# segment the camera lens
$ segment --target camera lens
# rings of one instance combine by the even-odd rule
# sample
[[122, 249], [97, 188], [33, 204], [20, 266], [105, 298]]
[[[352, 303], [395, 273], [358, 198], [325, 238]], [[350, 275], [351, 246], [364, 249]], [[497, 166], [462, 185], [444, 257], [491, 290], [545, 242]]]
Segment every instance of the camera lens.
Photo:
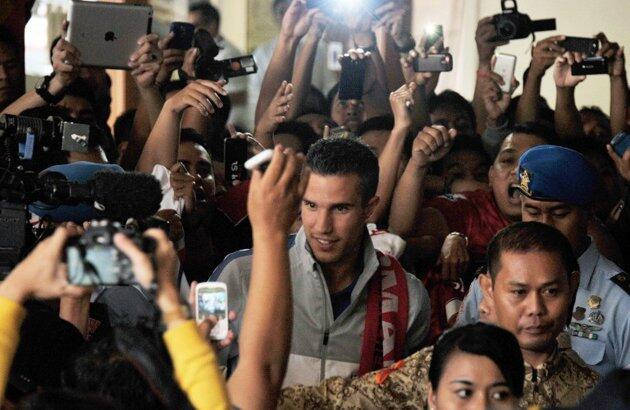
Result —
[[516, 28], [515, 24], [511, 21], [506, 19], [507, 20], [501, 20], [497, 25], [497, 32], [500, 38], [509, 39], [513, 38], [516, 32]]

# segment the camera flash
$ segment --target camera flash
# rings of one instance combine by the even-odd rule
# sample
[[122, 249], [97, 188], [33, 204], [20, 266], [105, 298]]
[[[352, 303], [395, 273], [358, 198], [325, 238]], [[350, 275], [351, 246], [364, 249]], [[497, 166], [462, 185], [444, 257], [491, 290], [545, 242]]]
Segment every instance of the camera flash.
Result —
[[425, 26], [425, 33], [428, 35], [433, 35], [435, 34], [437, 29], [437, 25], [433, 23], [430, 23]]

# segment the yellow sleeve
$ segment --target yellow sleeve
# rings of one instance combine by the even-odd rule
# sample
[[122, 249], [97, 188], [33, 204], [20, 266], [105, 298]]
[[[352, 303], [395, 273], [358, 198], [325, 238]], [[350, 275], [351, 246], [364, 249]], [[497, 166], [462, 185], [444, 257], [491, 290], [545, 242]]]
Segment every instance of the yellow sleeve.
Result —
[[215, 354], [205, 340], [199, 335], [195, 321], [191, 320], [166, 331], [163, 337], [174, 366], [175, 378], [193, 406], [197, 409], [226, 409], [230, 408], [225, 382], [220, 373]]
[[3, 402], [5, 389], [8, 379], [13, 358], [18, 346], [19, 340], [19, 332], [21, 324], [26, 314], [25, 309], [19, 304], [7, 298], [0, 297], [0, 403]]

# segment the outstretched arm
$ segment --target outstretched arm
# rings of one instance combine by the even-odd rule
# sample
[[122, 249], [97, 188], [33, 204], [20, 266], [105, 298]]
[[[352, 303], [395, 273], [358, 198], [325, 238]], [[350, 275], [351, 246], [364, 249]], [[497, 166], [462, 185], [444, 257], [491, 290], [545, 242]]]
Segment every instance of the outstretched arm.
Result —
[[554, 65], [554, 77], [557, 93], [556, 97], [555, 118], [555, 128], [559, 137], [563, 139], [573, 139], [584, 135], [584, 131], [581, 119], [575, 101], [575, 87], [587, 77], [583, 76], [575, 76], [571, 74], [571, 65], [576, 62], [581, 62], [583, 58], [579, 53], [566, 52], [561, 56], [556, 58]]
[[287, 246], [287, 240], [290, 227], [298, 215], [298, 207], [308, 179], [308, 172], [302, 176], [303, 157], [279, 146], [274, 149], [272, 161], [264, 174], [259, 170], [254, 171], [249, 192], [248, 211], [253, 231], [253, 255], [251, 276], [239, 342], [239, 364], [227, 384], [233, 405], [240, 408], [271, 408], [275, 405], [284, 377], [289, 352], [292, 329], [292, 301], [291, 276]]

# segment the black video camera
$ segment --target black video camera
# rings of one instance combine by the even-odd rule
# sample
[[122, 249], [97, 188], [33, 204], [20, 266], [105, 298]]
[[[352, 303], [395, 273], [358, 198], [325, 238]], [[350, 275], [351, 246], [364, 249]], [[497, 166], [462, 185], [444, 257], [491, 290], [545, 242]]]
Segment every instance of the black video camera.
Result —
[[230, 78], [253, 74], [257, 72], [257, 67], [253, 55], [249, 55], [222, 60], [215, 59], [221, 49], [216, 43], [210, 33], [202, 29], [198, 29], [195, 33], [193, 40], [193, 47], [199, 48], [199, 55], [196, 60], [194, 66], [196, 77], [213, 81], [225, 80], [227, 82]]
[[90, 125], [64, 121], [57, 117], [49, 117], [45, 121], [44, 119], [4, 114], [0, 116], [0, 156], [3, 168], [14, 170], [18, 169], [38, 171], [45, 168], [51, 153], [60, 151], [88, 153], [90, 141]]
[[155, 252], [156, 245], [153, 239], [145, 237], [136, 229], [128, 225], [122, 226], [119, 222], [102, 221], [93, 221], [90, 226], [81, 237], [71, 239], [66, 246], [66, 256], [68, 272], [68, 283], [80, 286], [125, 285], [136, 283], [131, 262], [128, 257], [114, 245], [113, 238], [119, 232], [129, 237], [144, 253], [151, 254]]
[[[556, 18], [539, 20], [531, 20], [529, 16], [518, 12], [516, 0], [501, 0], [502, 13], [493, 16], [492, 22], [496, 29], [497, 35], [493, 41], [508, 41], [514, 39], [520, 39], [525, 38], [534, 32], [556, 30]], [[512, 8], [507, 5], [508, 1], [512, 3]]]

